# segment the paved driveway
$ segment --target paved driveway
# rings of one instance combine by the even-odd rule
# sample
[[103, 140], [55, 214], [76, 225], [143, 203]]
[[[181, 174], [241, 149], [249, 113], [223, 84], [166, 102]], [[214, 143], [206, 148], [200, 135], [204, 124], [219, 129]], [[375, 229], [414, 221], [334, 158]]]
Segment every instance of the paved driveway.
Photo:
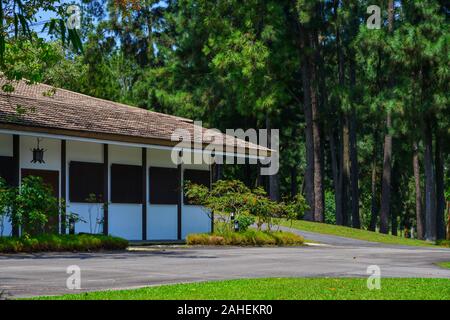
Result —
[[450, 261], [450, 250], [435, 248], [401, 247], [374, 245], [365, 246], [357, 241], [338, 245], [319, 247], [261, 248], [170, 248], [138, 252], [66, 254], [6, 255], [0, 256], [0, 290], [4, 290], [13, 296], [52, 295], [56, 294], [73, 293], [66, 288], [66, 268], [71, 265], [77, 265], [81, 268], [82, 290], [97, 290], [127, 288], [182, 282], [227, 279], [265, 277], [365, 277], [368, 265], [379, 265], [383, 276], [388, 277], [433, 277], [450, 278], [450, 271], [436, 266], [432, 263], [443, 261]]

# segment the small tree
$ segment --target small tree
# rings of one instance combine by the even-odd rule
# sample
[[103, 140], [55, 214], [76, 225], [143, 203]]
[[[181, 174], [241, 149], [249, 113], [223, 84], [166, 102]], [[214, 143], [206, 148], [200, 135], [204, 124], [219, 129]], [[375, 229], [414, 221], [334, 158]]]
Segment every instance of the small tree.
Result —
[[58, 199], [54, 196], [51, 188], [43, 182], [42, 178], [38, 177], [30, 176], [23, 179], [20, 190], [20, 192], [16, 192], [14, 203], [14, 210], [12, 210], [11, 221], [13, 220], [23, 227], [24, 233], [25, 235], [30, 234], [45, 233], [45, 226], [51, 216], [58, 216], [60, 210]]
[[[101, 196], [97, 197], [94, 193], [91, 193], [86, 200], [89, 205], [88, 209], [89, 223], [89, 229], [91, 234], [95, 234], [99, 233], [104, 222], [102, 211], [104, 212], [105, 208], [109, 203], [104, 203], [101, 205], [98, 204], [102, 203]], [[82, 220], [78, 220], [82, 222], [87, 222]]]
[[297, 195], [292, 202], [286, 203], [278, 203], [269, 199], [266, 192], [261, 188], [257, 188], [252, 190], [245, 186], [241, 181], [235, 180], [227, 181], [221, 180], [213, 184], [211, 190], [203, 186], [187, 183], [185, 195], [191, 203], [195, 203], [206, 207], [214, 216], [219, 223], [216, 224], [219, 232], [224, 228], [228, 229], [233, 227], [229, 225], [231, 213], [234, 213], [236, 219], [239, 223], [243, 231], [256, 221], [256, 225], [259, 231], [265, 224], [270, 231], [273, 224], [274, 218], [284, 218], [290, 220], [295, 219], [304, 212], [307, 208], [306, 202], [302, 195]]
[[230, 219], [231, 213], [234, 213], [237, 218], [245, 214], [245, 200], [243, 196], [251, 191], [243, 183], [237, 180], [232, 180], [228, 181], [224, 180], [220, 180], [213, 184], [211, 190], [204, 186], [193, 184], [189, 182], [185, 184], [185, 195], [189, 202], [203, 206], [208, 210], [206, 212], [211, 220], [214, 214], [215, 223], [215, 227], [220, 233], [224, 228], [226, 229], [230, 228]]
[[290, 201], [285, 204], [284, 209], [283, 217], [292, 222], [294, 220], [303, 218], [304, 214], [305, 211], [309, 210], [309, 207], [306, 201], [306, 200], [302, 194], [298, 194]]

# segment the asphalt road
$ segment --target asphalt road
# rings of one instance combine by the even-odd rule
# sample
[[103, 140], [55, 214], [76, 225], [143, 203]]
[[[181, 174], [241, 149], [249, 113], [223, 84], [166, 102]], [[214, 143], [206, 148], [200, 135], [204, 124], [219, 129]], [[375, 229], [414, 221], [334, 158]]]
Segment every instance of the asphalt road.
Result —
[[67, 266], [76, 265], [81, 268], [81, 291], [129, 288], [174, 283], [226, 279], [267, 277], [366, 277], [367, 267], [371, 265], [378, 265], [381, 269], [381, 277], [434, 277], [450, 279], [450, 270], [437, 267], [434, 262], [450, 261], [450, 249], [415, 247], [397, 247], [347, 239], [343, 242], [335, 237], [327, 238], [333, 245], [313, 247], [259, 248], [178, 248], [152, 249], [147, 251], [104, 253], [50, 253], [30, 255], [0, 255], [0, 291], [4, 291], [12, 297], [24, 297], [38, 295], [52, 295], [78, 292], [66, 289]]

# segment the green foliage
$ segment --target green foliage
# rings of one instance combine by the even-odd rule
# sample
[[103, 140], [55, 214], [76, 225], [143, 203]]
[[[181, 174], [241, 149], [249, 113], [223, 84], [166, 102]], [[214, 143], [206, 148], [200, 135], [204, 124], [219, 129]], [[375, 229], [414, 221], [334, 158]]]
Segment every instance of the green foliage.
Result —
[[0, 237], [3, 236], [4, 227], [3, 222], [11, 219], [12, 210], [14, 205], [14, 193], [13, 189], [8, 186], [5, 180], [1, 177], [0, 178]]
[[236, 215], [235, 219], [238, 223], [239, 227], [239, 230], [244, 231], [246, 231], [251, 225], [255, 223], [255, 218], [252, 216], [250, 215], [242, 214], [237, 216]]
[[333, 192], [327, 190], [325, 193], [325, 223], [330, 224], [336, 224], [336, 217], [335, 213], [336, 211], [335, 196]]
[[292, 201], [287, 202], [285, 206], [285, 210], [288, 220], [301, 219], [303, 218], [304, 214], [304, 213], [309, 207], [305, 199], [302, 194], [296, 194], [292, 200]]
[[243, 223], [242, 227], [248, 226], [255, 221], [258, 230], [261, 230], [264, 224], [271, 231], [274, 218], [294, 219], [302, 215], [307, 208], [306, 202], [302, 195], [298, 195], [291, 201], [287, 203], [282, 202], [278, 203], [269, 199], [263, 188], [256, 188], [252, 190], [247, 187], [239, 180], [220, 180], [213, 184], [212, 189], [208, 190], [206, 187], [188, 183], [185, 187], [185, 194], [188, 200], [192, 202], [203, 206], [213, 213], [216, 219], [221, 222], [216, 226], [222, 231], [223, 226], [226, 230], [229, 224], [231, 213], [234, 213], [236, 218]]
[[437, 240], [437, 245], [445, 247], [450, 248], [450, 240], [439, 240], [438, 242]]
[[283, 246], [302, 245], [304, 241], [303, 237], [292, 233], [277, 231], [272, 232], [255, 230], [249, 229], [249, 230], [237, 232], [227, 231], [211, 234], [188, 234], [186, 241], [188, 245], [224, 245], [247, 246], [263, 246], [267, 245], [274, 246], [272, 245]]
[[12, 253], [29, 252], [27, 253], [49, 251], [55, 252], [62, 251], [81, 251], [118, 250], [125, 250], [128, 245], [128, 241], [121, 238], [101, 235], [66, 235], [46, 234], [31, 237], [29, 236], [24, 236], [19, 238], [9, 237], [0, 237], [0, 253]]
[[[45, 185], [40, 177], [29, 176], [23, 179], [20, 188], [15, 188], [7, 186], [6, 181], [0, 177], [0, 221], [2, 222], [6, 219], [17, 224], [22, 226], [23, 233], [24, 235], [44, 233], [48, 231], [47, 224], [50, 218], [57, 217], [61, 209], [65, 208], [65, 203], [60, 203], [57, 198], [53, 196], [53, 191], [50, 186]], [[3, 226], [0, 224], [0, 236], [3, 236]]]
[[[432, 0], [395, 2], [395, 19], [393, 33], [387, 30], [387, 1], [382, 2], [382, 28], [378, 30], [368, 29], [365, 24], [370, 1], [252, 0], [247, 1], [219, 0], [141, 1], [138, 6], [132, 1], [81, 1], [83, 17], [80, 33], [84, 50], [79, 56], [67, 48], [68, 43], [40, 38], [25, 26], [34, 21], [39, 8], [58, 13], [58, 19], [65, 19], [64, 7], [54, 1], [2, 1], [4, 15], [1, 26], [0, 53], [4, 53], [4, 63], [0, 70], [10, 79], [28, 78], [31, 82], [40, 81], [59, 87], [156, 111], [202, 120], [205, 125], [223, 130], [227, 128], [280, 128], [280, 193], [285, 201], [277, 206], [258, 193], [239, 186], [241, 194], [238, 198], [232, 192], [210, 201], [205, 196], [209, 190], [195, 190], [196, 202], [203, 200], [218, 213], [259, 216], [255, 221], [259, 224], [270, 221], [270, 216], [286, 215], [301, 218], [305, 208], [304, 203], [295, 204], [295, 194], [305, 189], [306, 150], [304, 107], [301, 69], [305, 56], [313, 54], [313, 47], [317, 47], [317, 77], [319, 113], [324, 164], [325, 221], [335, 223], [334, 183], [330, 137], [334, 137], [338, 167], [343, 167], [343, 126], [350, 111], [354, 111], [358, 169], [359, 209], [362, 227], [368, 226], [379, 202], [386, 112], [391, 112], [393, 123], [389, 131], [394, 140], [392, 161], [396, 163], [395, 179], [398, 186], [391, 199], [391, 210], [400, 224], [399, 229], [416, 224], [413, 176], [411, 165], [413, 141], [419, 145], [421, 180], [423, 180], [423, 137], [424, 119], [431, 119], [435, 137], [439, 136], [447, 142], [450, 132], [448, 94], [449, 90], [448, 39], [449, 35], [448, 8], [442, 1]], [[249, 186], [262, 185], [257, 176], [257, 166], [224, 166], [223, 179], [242, 180]], [[58, 22], [52, 21], [45, 28], [61, 40], [71, 37]], [[309, 42], [318, 42], [303, 49], [301, 42], [305, 30], [310, 36]], [[444, 186], [448, 190], [450, 184], [449, 169], [444, 167]], [[443, 163], [449, 163], [449, 147], [443, 143]], [[14, 86], [7, 83], [2, 89], [12, 93]], [[346, 192], [347, 209], [351, 208], [350, 192]], [[17, 114], [27, 111], [23, 106], [16, 106]], [[375, 170], [373, 193], [371, 177], [372, 166]], [[20, 2], [24, 6], [11, 10], [12, 4]], [[339, 63], [342, 57], [343, 71], [340, 80]]]
[[[4, 75], [9, 79], [21, 79], [26, 77], [31, 81], [41, 78], [44, 70], [39, 70], [41, 66], [36, 65], [32, 66], [35, 72], [30, 74], [13, 65], [7, 63], [11, 56], [28, 56], [30, 51], [41, 51], [38, 58], [45, 63], [52, 60], [51, 56], [45, 54], [49, 45], [30, 28], [31, 24], [37, 22], [39, 10], [56, 13], [60, 18], [53, 18], [45, 24], [43, 29], [50, 35], [57, 36], [61, 41], [63, 46], [70, 46], [74, 52], [83, 52], [83, 46], [77, 29], [70, 30], [67, 26], [65, 21], [68, 17], [66, 11], [68, 4], [61, 5], [57, 0], [40, 0], [36, 1], [22, 0], [12, 0], [0, 2], [0, 68]], [[18, 63], [26, 61], [18, 60]]]
[[20, 189], [20, 192], [17, 192], [14, 202], [13, 218], [18, 224], [22, 226], [25, 234], [33, 234], [45, 232], [45, 226], [49, 220], [49, 218], [58, 216], [60, 208], [58, 199], [53, 196], [52, 188], [44, 184], [42, 178], [38, 177], [30, 176], [23, 179]]

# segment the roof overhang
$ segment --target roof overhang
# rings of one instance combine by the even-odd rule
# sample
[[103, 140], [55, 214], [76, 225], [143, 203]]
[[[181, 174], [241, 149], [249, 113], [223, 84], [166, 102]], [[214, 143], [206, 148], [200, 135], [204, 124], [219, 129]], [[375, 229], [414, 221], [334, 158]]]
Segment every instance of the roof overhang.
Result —
[[[98, 132], [67, 130], [68, 129], [27, 126], [16, 124], [4, 123], [0, 123], [0, 133], [9, 134], [14, 134], [26, 136], [37, 136], [45, 138], [78, 141], [108, 144], [119, 145], [133, 147], [146, 147], [152, 149], [174, 150], [174, 148], [185, 152], [202, 152], [211, 153], [211, 151], [205, 149], [209, 144], [200, 144], [202, 148], [189, 148], [184, 146], [180, 146], [180, 141], [175, 141], [164, 139], [139, 137], [113, 134], [107, 134]], [[212, 152], [216, 155], [236, 157], [240, 158], [257, 159], [266, 159], [270, 157], [273, 150], [264, 151], [250, 148], [224, 146], [218, 146], [222, 148], [223, 152], [217, 151]]]

